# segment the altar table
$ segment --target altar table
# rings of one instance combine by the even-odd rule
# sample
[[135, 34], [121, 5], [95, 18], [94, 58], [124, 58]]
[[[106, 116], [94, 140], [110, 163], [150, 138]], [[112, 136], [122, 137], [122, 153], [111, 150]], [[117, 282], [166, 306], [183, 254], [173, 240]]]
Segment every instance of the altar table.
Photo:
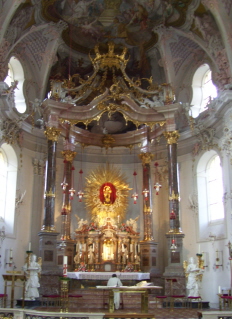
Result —
[[107, 280], [112, 277], [112, 274], [116, 274], [119, 279], [122, 280], [139, 280], [139, 281], [143, 280], [150, 279], [150, 273], [132, 272], [68, 272], [67, 275], [67, 277], [74, 279], [78, 279], [97, 280]]
[[143, 313], [147, 313], [148, 311], [148, 289], [161, 289], [164, 287], [158, 286], [152, 286], [148, 285], [150, 286], [122, 286], [118, 287], [114, 286], [97, 286], [96, 288], [98, 289], [109, 290], [109, 313], [113, 313], [114, 311], [114, 292], [125, 293], [140, 293], [141, 295], [141, 312]]

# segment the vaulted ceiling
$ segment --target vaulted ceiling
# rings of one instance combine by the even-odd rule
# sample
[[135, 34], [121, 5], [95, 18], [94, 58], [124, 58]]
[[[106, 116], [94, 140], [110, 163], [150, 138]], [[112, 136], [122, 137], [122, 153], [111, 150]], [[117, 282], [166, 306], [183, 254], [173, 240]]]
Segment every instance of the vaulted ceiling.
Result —
[[[171, 83], [175, 93], [177, 102], [191, 102], [191, 80], [196, 67], [207, 62], [213, 70], [213, 80], [221, 90], [230, 80], [232, 57], [229, 53], [232, 48], [231, 24], [232, 4], [230, 0], [100, 0], [21, 0], [17, 1], [9, 0], [3, 0], [0, 6], [1, 42], [0, 53], [0, 80], [4, 80], [7, 71], [6, 64], [12, 55], [18, 57], [23, 65], [26, 79], [24, 90], [28, 104], [36, 98], [43, 100], [50, 89], [50, 78], [66, 78], [70, 75], [79, 74], [75, 79], [77, 87], [80, 83], [79, 79], [86, 80], [93, 72], [93, 66], [91, 60], [94, 55], [94, 48], [96, 44], [100, 44], [101, 52], [106, 52], [108, 48], [107, 42], [111, 41], [115, 43], [115, 52], [121, 52], [123, 46], [128, 49], [128, 62], [126, 68], [126, 72], [131, 79], [153, 78], [153, 83], [159, 85], [165, 83]], [[126, 128], [123, 120], [119, 119], [120, 114], [115, 114], [116, 119], [114, 123], [117, 131], [124, 132], [134, 128], [132, 124]], [[92, 125], [91, 129], [96, 132], [97, 128]], [[148, 83], [142, 83], [144, 89]], [[114, 130], [110, 123], [109, 129]]]

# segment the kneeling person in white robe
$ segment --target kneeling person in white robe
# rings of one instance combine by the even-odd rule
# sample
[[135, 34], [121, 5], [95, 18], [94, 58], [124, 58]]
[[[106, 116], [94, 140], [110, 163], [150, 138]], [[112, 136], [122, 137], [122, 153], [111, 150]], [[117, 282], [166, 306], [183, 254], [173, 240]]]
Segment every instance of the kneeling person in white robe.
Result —
[[[116, 274], [113, 274], [111, 278], [108, 280], [107, 285], [108, 286], [118, 286], [116, 287], [122, 286], [122, 282], [121, 281], [117, 276]], [[120, 293], [118, 292], [114, 292], [114, 299], [115, 309], [119, 309], [120, 301]]]

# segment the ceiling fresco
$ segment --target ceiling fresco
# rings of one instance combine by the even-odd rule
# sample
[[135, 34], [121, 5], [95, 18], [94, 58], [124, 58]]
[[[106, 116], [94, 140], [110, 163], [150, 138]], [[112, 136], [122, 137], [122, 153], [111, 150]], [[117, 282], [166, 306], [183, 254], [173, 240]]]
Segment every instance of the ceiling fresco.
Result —
[[89, 53], [89, 51], [96, 43], [105, 42], [109, 39], [114, 39], [115, 42], [122, 43], [128, 46], [139, 46], [146, 50], [154, 45], [157, 41], [158, 37], [153, 29], [162, 25], [179, 27], [185, 23], [187, 12], [193, 1], [191, 0], [174, 1], [170, 2], [161, 0], [83, 0], [76, 1], [72, 0], [52, 0], [48, 1], [42, 0], [43, 16], [48, 20], [55, 22], [62, 20], [66, 22], [68, 27], [63, 33], [63, 38], [66, 44], [79, 51], [85, 53]]

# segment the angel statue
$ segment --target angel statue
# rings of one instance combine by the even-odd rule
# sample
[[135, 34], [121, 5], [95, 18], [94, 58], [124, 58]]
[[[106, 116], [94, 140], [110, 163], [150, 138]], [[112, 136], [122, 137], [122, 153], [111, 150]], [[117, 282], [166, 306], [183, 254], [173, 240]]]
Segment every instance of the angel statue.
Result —
[[130, 218], [130, 219], [126, 221], [126, 225], [131, 227], [133, 230], [133, 231], [137, 232], [137, 221], [139, 218], [139, 216], [138, 216], [134, 219]]
[[185, 273], [187, 278], [187, 282], [186, 287], [188, 290], [188, 296], [195, 297], [199, 297], [200, 295], [199, 288], [200, 290], [200, 283], [204, 270], [198, 267], [194, 262], [194, 258], [190, 256], [189, 261], [190, 262], [185, 261], [184, 264]]
[[84, 218], [81, 218], [77, 215], [74, 216], [77, 218], [78, 228], [74, 231], [83, 231], [83, 229], [87, 227], [88, 223], [88, 221], [83, 219]]

